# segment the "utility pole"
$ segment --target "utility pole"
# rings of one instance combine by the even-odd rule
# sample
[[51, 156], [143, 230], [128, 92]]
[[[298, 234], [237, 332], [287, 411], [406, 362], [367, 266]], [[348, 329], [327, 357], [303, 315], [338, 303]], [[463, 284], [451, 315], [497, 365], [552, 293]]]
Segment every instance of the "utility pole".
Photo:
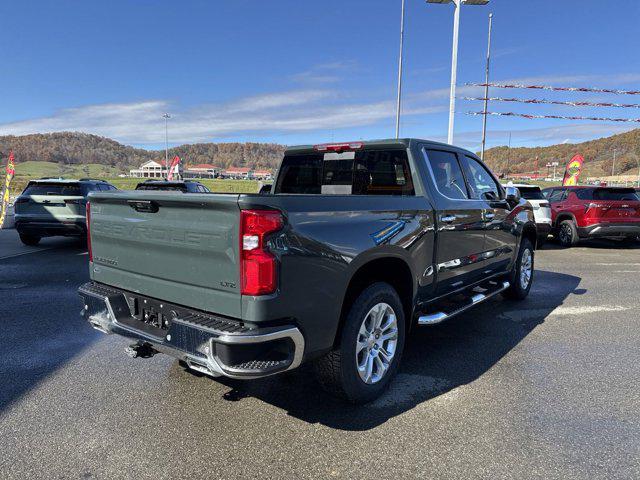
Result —
[[169, 162], [168, 159], [168, 119], [171, 118], [170, 114], [166, 113], [165, 113], [161, 117], [165, 119], [165, 169], [168, 175]]
[[507, 170], [506, 174], [508, 175], [509, 171], [510, 158], [511, 142], [511, 132], [509, 132], [508, 148], [507, 155], [507, 166], [506, 170]]
[[404, 27], [405, 5], [405, 0], [402, 0], [401, 5], [401, 14], [400, 37], [399, 57], [398, 68], [397, 97], [397, 110], [396, 115], [395, 138], [399, 138], [400, 125], [401, 105], [402, 78], [403, 68], [403, 47]]
[[481, 159], [484, 160], [485, 147], [486, 143], [487, 116], [489, 88], [490, 66], [491, 41], [492, 29], [492, 19], [493, 15], [491, 12], [489, 16], [488, 41], [486, 63], [485, 85], [484, 100], [483, 121], [482, 140], [481, 155]]
[[[615, 174], [615, 170], [616, 156], [617, 151], [614, 147], [613, 153], [613, 157], [612, 172], [612, 178]], [[613, 177], [612, 180], [613, 182]]]

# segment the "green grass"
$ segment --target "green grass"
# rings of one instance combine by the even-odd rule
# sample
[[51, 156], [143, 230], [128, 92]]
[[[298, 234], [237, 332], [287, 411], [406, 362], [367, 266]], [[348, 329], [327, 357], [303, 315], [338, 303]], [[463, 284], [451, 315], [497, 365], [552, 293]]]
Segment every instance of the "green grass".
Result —
[[[258, 182], [253, 180], [204, 179], [198, 179], [197, 181], [203, 184], [213, 192], [222, 193], [257, 193], [258, 189]], [[138, 178], [103, 178], [118, 188], [124, 190], [129, 190], [134, 189], [136, 185], [145, 180]]]

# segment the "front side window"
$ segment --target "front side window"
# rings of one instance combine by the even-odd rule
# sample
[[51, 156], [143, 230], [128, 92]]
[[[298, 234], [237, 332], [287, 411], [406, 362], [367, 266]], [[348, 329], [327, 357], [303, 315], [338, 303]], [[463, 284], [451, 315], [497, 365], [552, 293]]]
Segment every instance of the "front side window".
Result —
[[462, 159], [462, 165], [468, 182], [471, 198], [475, 199], [492, 200], [496, 200], [500, 199], [500, 188], [486, 168], [473, 158], [465, 155]]
[[436, 150], [425, 150], [426, 158], [438, 191], [443, 195], [451, 199], [468, 199], [469, 197], [466, 188], [463, 174], [459, 164], [455, 153], [451, 152]]
[[549, 197], [549, 201], [552, 203], [563, 201], [565, 192], [563, 189], [556, 189], [554, 190], [553, 190]]

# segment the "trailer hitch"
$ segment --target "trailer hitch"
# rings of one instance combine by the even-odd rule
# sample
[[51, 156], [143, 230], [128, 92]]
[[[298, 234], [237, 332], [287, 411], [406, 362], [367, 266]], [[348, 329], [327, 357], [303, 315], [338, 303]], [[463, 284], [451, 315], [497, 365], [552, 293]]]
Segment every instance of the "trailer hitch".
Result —
[[132, 358], [150, 358], [154, 356], [158, 351], [153, 348], [150, 343], [139, 341], [132, 344], [125, 348], [125, 353]]

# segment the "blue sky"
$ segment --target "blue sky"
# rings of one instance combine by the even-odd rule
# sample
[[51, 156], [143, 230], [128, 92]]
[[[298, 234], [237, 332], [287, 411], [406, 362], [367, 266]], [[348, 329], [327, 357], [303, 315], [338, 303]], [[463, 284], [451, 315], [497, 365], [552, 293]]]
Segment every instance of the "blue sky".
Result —
[[[292, 144], [394, 136], [394, 127], [400, 0], [327, 0], [320, 2], [281, 0], [61, 1], [2, 2], [0, 36], [0, 135], [73, 130], [103, 135], [131, 145], [158, 149], [164, 146], [163, 112], [170, 112], [169, 136], [171, 144], [213, 141], [262, 141]], [[458, 83], [483, 81], [488, 13], [494, 12], [492, 80], [529, 82], [566, 86], [594, 86], [640, 89], [640, 51], [637, 30], [640, 19], [640, 2], [633, 0], [606, 2], [599, 0], [492, 0], [488, 7], [467, 6], [462, 9]], [[427, 5], [423, 0], [406, 0], [404, 111], [401, 134], [439, 140], [446, 139], [453, 6]], [[505, 145], [510, 131], [513, 146], [525, 146], [580, 141], [626, 131], [640, 124], [531, 120], [495, 117], [489, 119], [488, 145]], [[640, 118], [640, 109], [587, 108], [494, 104], [491, 110], [533, 113]], [[478, 102], [458, 101], [455, 143], [477, 150], [480, 143], [481, 118], [464, 115], [468, 110], [482, 110]], [[640, 97], [508, 90], [492, 90], [493, 96], [640, 103]], [[459, 87], [459, 96], [480, 95], [481, 91]]]

